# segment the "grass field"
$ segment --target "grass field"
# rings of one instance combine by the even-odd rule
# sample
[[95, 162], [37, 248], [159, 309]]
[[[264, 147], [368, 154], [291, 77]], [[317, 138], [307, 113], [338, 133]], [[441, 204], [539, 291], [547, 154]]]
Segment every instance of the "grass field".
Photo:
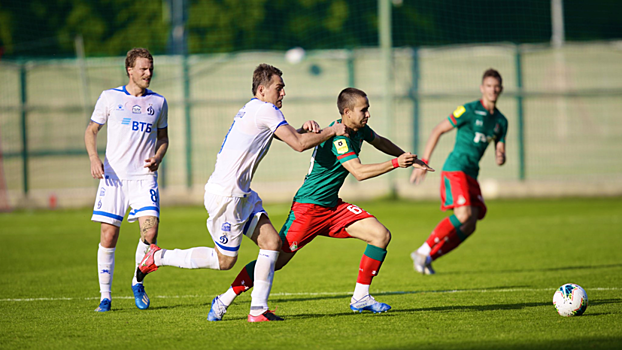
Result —
[[[135, 307], [130, 287], [138, 229], [137, 224], [123, 224], [116, 257], [112, 312], [102, 314], [94, 312], [99, 300], [96, 264], [98, 225], [89, 221], [91, 210], [17, 212], [0, 215], [0, 348], [97, 348], [168, 349], [187, 348], [234, 349], [542, 349], [587, 349], [622, 348], [622, 202], [621, 198], [489, 201], [489, 214], [471, 238], [457, 250], [435, 262], [436, 276], [424, 276], [414, 273], [409, 253], [421, 244], [438, 221], [445, 216], [434, 202], [378, 201], [357, 204], [378, 217], [394, 234], [386, 261], [371, 287], [374, 297], [394, 308], [386, 314], [354, 314], [348, 307], [365, 244], [361, 241], [320, 238], [302, 250], [285, 269], [276, 273], [270, 303], [286, 321], [250, 325], [246, 320], [251, 293], [240, 296], [220, 323], [205, 321], [212, 298], [226, 289], [244, 263], [256, 258], [257, 248], [245, 238], [237, 267], [229, 271], [161, 269], [146, 279], [145, 285], [151, 299], [151, 308], [142, 312]], [[206, 215], [202, 207], [163, 207], [159, 244], [166, 248], [185, 248], [200, 245], [213, 246], [205, 229]], [[552, 304], [554, 289], [569, 281], [583, 286], [589, 295], [589, 307], [582, 317], [566, 318], [558, 316]], [[282, 225], [288, 205], [266, 206], [276, 227]]]

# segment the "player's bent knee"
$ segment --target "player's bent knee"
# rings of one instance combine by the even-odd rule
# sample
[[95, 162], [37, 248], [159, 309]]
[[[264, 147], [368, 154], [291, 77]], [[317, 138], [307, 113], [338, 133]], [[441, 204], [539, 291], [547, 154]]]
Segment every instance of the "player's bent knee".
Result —
[[237, 260], [237, 256], [233, 257], [223, 255], [219, 255], [219, 260], [220, 270], [229, 270], [234, 267], [235, 264]]

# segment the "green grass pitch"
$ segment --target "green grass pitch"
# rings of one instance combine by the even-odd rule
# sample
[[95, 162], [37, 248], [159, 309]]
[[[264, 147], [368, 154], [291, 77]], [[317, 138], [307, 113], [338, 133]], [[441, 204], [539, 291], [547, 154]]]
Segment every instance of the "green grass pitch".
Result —
[[[594, 349], [622, 348], [622, 200], [618, 198], [588, 199], [520, 200], [488, 201], [489, 212], [476, 231], [459, 249], [433, 263], [438, 275], [424, 276], [415, 273], [408, 254], [420, 245], [439, 220], [448, 214], [439, 211], [437, 202], [377, 201], [357, 204], [373, 214], [391, 230], [393, 236], [384, 265], [370, 288], [377, 300], [390, 304], [394, 309], [382, 314], [355, 314], [348, 309], [365, 243], [357, 240], [340, 240], [321, 237], [299, 252], [286, 268], [276, 273], [269, 305], [286, 321], [250, 325], [246, 320], [250, 302], [250, 292], [239, 297], [220, 323], [205, 320], [213, 297], [226, 289], [245, 263], [256, 258], [257, 247], [245, 237], [238, 263], [231, 271], [189, 270], [162, 268], [145, 279], [145, 287], [151, 299], [151, 308], [142, 312], [135, 307], [130, 287], [138, 232], [137, 224], [123, 224], [116, 252], [112, 312], [94, 313], [99, 300], [96, 261], [99, 226], [89, 221], [90, 209], [0, 213], [0, 349], [46, 348], [175, 349], [181, 348], [238, 349]], [[202, 245], [213, 246], [205, 227], [206, 212], [200, 207], [168, 207], [163, 203], [159, 244], [166, 248], [185, 248]], [[570, 282], [579, 284], [588, 292], [589, 306], [584, 316], [567, 318], [558, 316], [551, 302], [555, 288]], [[284, 222], [289, 205], [267, 205], [267, 209], [277, 228]]]

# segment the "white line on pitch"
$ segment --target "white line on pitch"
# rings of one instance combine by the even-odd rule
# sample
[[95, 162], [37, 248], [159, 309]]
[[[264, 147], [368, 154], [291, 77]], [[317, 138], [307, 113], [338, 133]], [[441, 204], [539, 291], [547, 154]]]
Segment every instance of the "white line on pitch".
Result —
[[[539, 292], [556, 290], [556, 288], [513, 288], [511, 289], [493, 289], [489, 290], [485, 289], [473, 290], [466, 289], [446, 290], [416, 291], [377, 291], [373, 294], [381, 295], [392, 294], [415, 294], [438, 293], [494, 293], [517, 292]], [[98, 300], [99, 297], [76, 298], [60, 297], [54, 298], [12, 298], [0, 299], [0, 302], [12, 302], [35, 301], [62, 301], [85, 300]], [[329, 296], [342, 295], [347, 296], [352, 295], [352, 292], [323, 292], [311, 293], [307, 292], [293, 293], [282, 292], [280, 293], [271, 293], [271, 296], [318, 296], [331, 295]], [[193, 298], [210, 298], [213, 296], [195, 295], [184, 295], [180, 296], [154, 296], [151, 298], [166, 299]], [[598, 288], [586, 288], [586, 291], [617, 291], [622, 289], [614, 287], [608, 288], [596, 287]], [[113, 299], [134, 299], [134, 296], [118, 296]]]

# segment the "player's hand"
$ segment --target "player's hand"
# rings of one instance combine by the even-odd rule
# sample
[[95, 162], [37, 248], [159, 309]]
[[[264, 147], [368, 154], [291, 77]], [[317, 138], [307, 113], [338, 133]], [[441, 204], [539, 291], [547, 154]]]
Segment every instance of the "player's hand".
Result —
[[416, 159], [413, 165], [414, 168], [419, 169], [425, 170], [426, 172], [429, 171], [433, 172], [436, 170], [432, 168], [427, 164], [420, 159]]
[[153, 172], [157, 171], [161, 162], [161, 158], [160, 160], [159, 158], [155, 156], [145, 160], [145, 164], [144, 168], [149, 168], [149, 170]]
[[505, 152], [499, 151], [501, 150], [496, 150], [496, 164], [500, 166], [504, 164], [506, 160]]
[[103, 164], [99, 158], [100, 157], [93, 157], [95, 158], [91, 158], [91, 164], [90, 168], [92, 177], [95, 179], [102, 179], [104, 176], [104, 168]]
[[302, 127], [301, 130], [303, 130], [303, 132], [310, 132], [317, 133], [321, 131], [321, 129], [319, 125], [316, 121], [312, 120], [308, 120], [310, 121], [305, 122]]
[[333, 128], [333, 129], [335, 133], [335, 136], [342, 136], [349, 137], [349, 132], [348, 128], [344, 124], [340, 122], [337, 122], [330, 127]]
[[406, 168], [412, 166], [417, 158], [417, 156], [409, 152], [405, 152], [398, 157], [398, 163], [401, 168]]
[[415, 184], [419, 184], [423, 182], [427, 173], [427, 170], [420, 168], [415, 168], [412, 173], [410, 177], [410, 182]]

